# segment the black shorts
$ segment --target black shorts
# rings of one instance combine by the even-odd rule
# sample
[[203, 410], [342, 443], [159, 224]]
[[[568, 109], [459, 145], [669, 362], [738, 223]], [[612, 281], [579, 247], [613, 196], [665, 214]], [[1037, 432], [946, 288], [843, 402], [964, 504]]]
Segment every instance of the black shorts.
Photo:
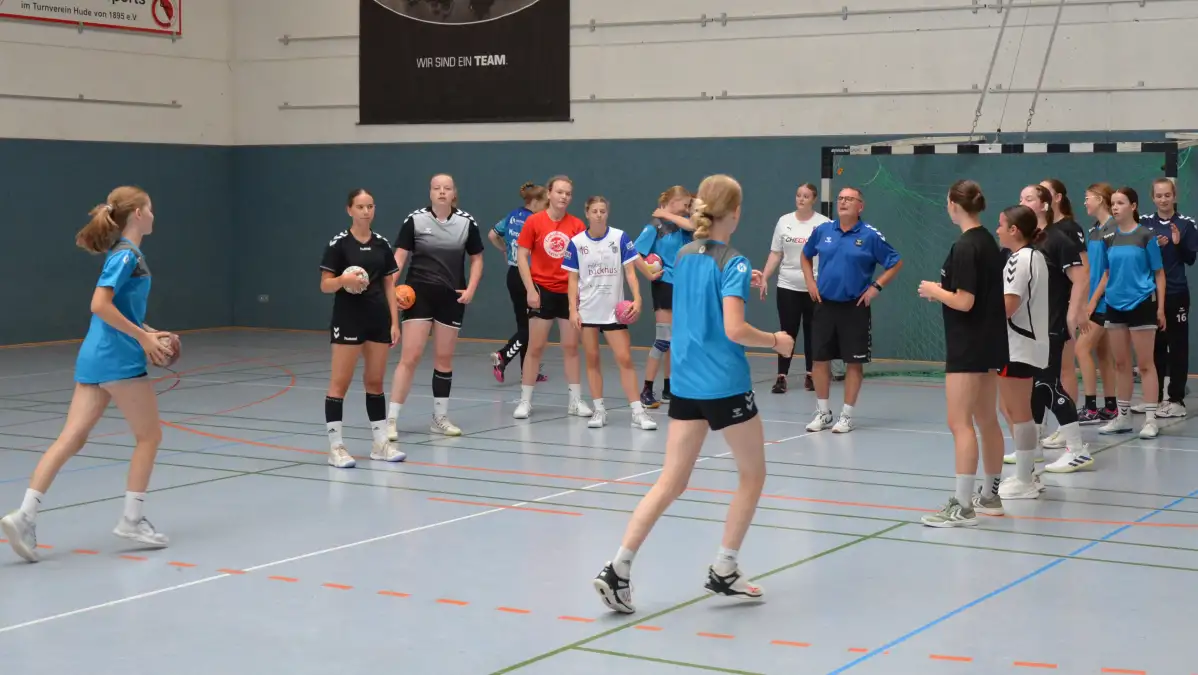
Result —
[[1014, 379], [1033, 379], [1041, 370], [1032, 365], [1020, 362], [1009, 362], [1001, 368], [998, 373], [1000, 377]]
[[600, 333], [604, 333], [614, 331], [624, 331], [628, 330], [628, 325], [617, 323], [604, 324], [590, 323], [583, 323], [583, 328], [594, 328], [598, 329]]
[[871, 359], [872, 340], [871, 329], [871, 308], [867, 305], [858, 305], [856, 301], [838, 302], [824, 300], [815, 304], [812, 321], [812, 346], [813, 362], [826, 362], [838, 359], [846, 363], [868, 363]]
[[716, 431], [750, 420], [758, 415], [758, 411], [753, 390], [747, 393], [719, 399], [692, 399], [680, 397], [675, 394], [670, 402], [669, 418], [683, 421], [706, 420], [711, 430]]
[[1118, 310], [1108, 305], [1105, 318], [1107, 328], [1118, 327], [1124, 327], [1134, 330], [1157, 330], [1159, 327], [1157, 323], [1157, 301], [1154, 293], [1132, 309], [1125, 311]]
[[540, 296], [540, 308], [529, 308], [529, 317], [538, 319], [551, 320], [557, 319], [564, 320], [570, 320], [570, 311], [568, 294], [550, 291], [538, 285], [537, 289]]
[[667, 310], [672, 311], [672, 306], [673, 284], [659, 280], [651, 282], [651, 293], [654, 310]]
[[464, 317], [466, 306], [458, 301], [459, 296], [456, 290], [434, 285], [412, 284], [415, 295], [415, 299], [412, 306], [402, 312], [401, 322], [416, 321], [433, 321], [457, 329], [461, 328]]
[[360, 345], [369, 342], [391, 344], [391, 317], [389, 308], [383, 303], [371, 303], [373, 304], [350, 308], [334, 306], [333, 316], [330, 325], [330, 340], [331, 344]]
[[1096, 311], [1090, 315], [1090, 321], [1099, 326], [1100, 327], [1104, 327], [1106, 322], [1106, 316], [1104, 312], [1098, 312]]

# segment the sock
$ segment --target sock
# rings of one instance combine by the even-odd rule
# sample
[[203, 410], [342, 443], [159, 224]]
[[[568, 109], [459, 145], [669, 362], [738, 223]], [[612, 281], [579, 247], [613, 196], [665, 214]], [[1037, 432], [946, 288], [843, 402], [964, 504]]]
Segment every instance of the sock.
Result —
[[1083, 443], [1081, 436], [1079, 423], [1073, 422], [1064, 425], [1059, 428], [1061, 435], [1064, 439], [1068, 450], [1073, 451], [1081, 451]]
[[1128, 417], [1130, 414], [1130, 401], [1120, 400], [1117, 401], [1118, 413], [1120, 417]]
[[715, 563], [713, 567], [716, 574], [722, 576], [727, 576], [736, 570], [738, 551], [728, 549], [721, 547], [718, 552]]
[[326, 429], [329, 437], [330, 447], [334, 447], [343, 444], [342, 431], [343, 399], [330, 397], [326, 396], [325, 405]]
[[604, 411], [604, 398], [597, 398], [593, 400], [595, 409], [599, 411]]
[[449, 400], [448, 398], [434, 398], [434, 415], [439, 417], [447, 415]]
[[822, 413], [826, 413], [830, 412], [829, 403], [829, 399], [817, 399], [817, 407], [818, 411]]
[[145, 492], [126, 492], [124, 507], [124, 518], [129, 521], [135, 523], [139, 522], [142, 518], [142, 512], [145, 496]]
[[44, 495], [44, 493], [31, 489], [27, 489], [19, 512], [25, 515], [28, 520], [33, 520], [36, 516], [41, 503], [41, 499]]
[[997, 475], [991, 475], [987, 474], [983, 485], [985, 497], [994, 497], [998, 495], [998, 491], [1001, 484], [1002, 477], [1001, 474]]
[[400, 413], [403, 404], [399, 403], [391, 402], [388, 407], [387, 420], [396, 420]]
[[534, 386], [532, 385], [522, 385], [521, 390], [521, 402], [530, 402], [533, 394]]
[[383, 395], [366, 393], [366, 409], [372, 432], [372, 438], [375, 445], [383, 445], [388, 441], [386, 433], [386, 403]]
[[636, 401], [631, 401], [630, 405], [633, 415], [644, 414], [644, 408], [642, 403], [638, 400]]
[[1014, 425], [1013, 435], [1016, 449], [1016, 476], [1021, 480], [1029, 482], [1033, 479], [1036, 451], [1038, 444], [1038, 435], [1032, 422], [1025, 422]]
[[645, 380], [643, 389], [648, 391], [652, 391], [654, 382], [651, 380]]
[[1110, 410], [1116, 409], [1117, 405], [1117, 397], [1104, 397], [1105, 409]]
[[568, 387], [570, 400], [577, 400], [581, 399], [581, 384], [569, 384]]
[[1158, 405], [1155, 403], [1145, 403], [1144, 405], [1145, 409], [1146, 423], [1155, 422], [1156, 412]]
[[853, 412], [853, 406], [848, 404], [844, 404], [842, 414], [846, 417], [851, 417]]
[[955, 496], [960, 505], [964, 507], [971, 507], [974, 489], [975, 475], [957, 474], [956, 479], [956, 491]]
[[613, 561], [613, 567], [619, 577], [625, 579], [629, 579], [631, 566], [637, 552], [620, 547]]
[[663, 387], [663, 393], [667, 393], [670, 392], [670, 378], [665, 376]]
[[1085, 409], [1089, 411], [1097, 411], [1097, 395], [1085, 395]]

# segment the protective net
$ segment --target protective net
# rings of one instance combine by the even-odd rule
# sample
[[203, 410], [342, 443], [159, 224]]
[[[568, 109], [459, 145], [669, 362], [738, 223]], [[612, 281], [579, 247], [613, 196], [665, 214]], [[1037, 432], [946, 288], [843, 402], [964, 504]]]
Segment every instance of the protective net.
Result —
[[[1065, 182], [1077, 222], [1087, 231], [1094, 221], [1085, 212], [1083, 201], [1086, 187], [1098, 181], [1137, 189], [1141, 214], [1156, 210], [1151, 200], [1152, 180], [1164, 176], [1163, 153], [1122, 153], [1114, 154], [1038, 154], [840, 155], [835, 162], [831, 199], [846, 185], [861, 189], [866, 203], [863, 219], [880, 230], [904, 258], [904, 267], [894, 283], [873, 304], [873, 352], [876, 361], [865, 369], [869, 377], [943, 377], [944, 335], [941, 305], [920, 299], [916, 289], [921, 280], [939, 280], [941, 267], [960, 232], [946, 214], [946, 192], [956, 180], [964, 178], [979, 182], [989, 203], [982, 219], [984, 226], [994, 229], [1000, 210], [1018, 202], [1020, 191], [1027, 185], [1052, 177]], [[1198, 183], [1195, 168], [1189, 161], [1190, 148], [1180, 151], [1178, 181], [1179, 211], [1184, 214], [1197, 213], [1192, 187]]]

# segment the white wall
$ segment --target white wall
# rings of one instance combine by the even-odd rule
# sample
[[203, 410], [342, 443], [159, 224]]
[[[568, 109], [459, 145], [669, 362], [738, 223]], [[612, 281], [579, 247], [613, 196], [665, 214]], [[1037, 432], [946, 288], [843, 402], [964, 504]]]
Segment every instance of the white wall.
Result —
[[[95, 141], [157, 142], [191, 144], [225, 145], [233, 143], [233, 105], [231, 93], [230, 45], [233, 0], [183, 0], [183, 36], [179, 40], [114, 31], [85, 30], [82, 34], [72, 28], [20, 21], [0, 21], [0, 137]], [[181, 108], [157, 108], [120, 105], [10, 99], [1, 95], [80, 96], [122, 101], [179, 102]]]
[[[992, 6], [973, 13], [967, 0], [573, 0], [573, 24], [729, 15], [746, 16], [801, 12], [881, 10], [915, 6], [943, 11], [720, 23], [571, 30], [572, 97], [620, 98], [654, 96], [800, 94], [792, 97], [691, 102], [574, 103], [572, 124], [357, 127], [357, 0], [236, 0], [234, 12], [235, 131], [238, 144], [264, 144], [484, 140], [554, 138], [605, 138], [854, 134], [914, 134], [969, 131], [994, 50], [999, 44], [991, 84], [1017, 93], [988, 93], [978, 126], [979, 131], [1024, 131], [1031, 101], [1038, 80], [1057, 11], [1056, 7], [1018, 7], [999, 13]], [[1193, 68], [1193, 36], [1198, 30], [1198, 1], [1110, 0], [1110, 4], [1064, 7], [1032, 126], [1032, 131], [1186, 129], [1195, 125], [1192, 111], [1198, 107], [1198, 69]], [[1184, 88], [1167, 92], [1061, 92], [1063, 88], [1121, 88], [1142, 86], [1146, 88]], [[281, 44], [284, 36], [344, 36], [348, 38]], [[278, 110], [283, 105], [341, 105], [342, 109]], [[897, 91], [927, 92], [919, 95], [877, 95]], [[1009, 14], [1008, 25], [999, 42], [1001, 21]]]

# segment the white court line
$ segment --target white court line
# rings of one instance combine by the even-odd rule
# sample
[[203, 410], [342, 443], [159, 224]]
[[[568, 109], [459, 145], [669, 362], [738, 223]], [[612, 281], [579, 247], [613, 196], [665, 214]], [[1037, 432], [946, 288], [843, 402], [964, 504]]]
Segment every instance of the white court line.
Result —
[[[511, 507], [517, 507], [629, 480], [660, 472], [661, 468], [601, 482], [579, 488], [563, 491], [531, 500], [434, 523], [296, 556], [251, 567], [245, 568], [244, 572], [253, 572], [305, 559], [327, 554], [463, 521], [494, 513], [509, 511]], [[50, 622], [141, 600], [238, 575], [221, 574], [82, 608], [9, 626], [0, 628], [1, 634]], [[729, 456], [731, 451], [718, 455], [699, 458], [696, 463], [708, 459]]]

